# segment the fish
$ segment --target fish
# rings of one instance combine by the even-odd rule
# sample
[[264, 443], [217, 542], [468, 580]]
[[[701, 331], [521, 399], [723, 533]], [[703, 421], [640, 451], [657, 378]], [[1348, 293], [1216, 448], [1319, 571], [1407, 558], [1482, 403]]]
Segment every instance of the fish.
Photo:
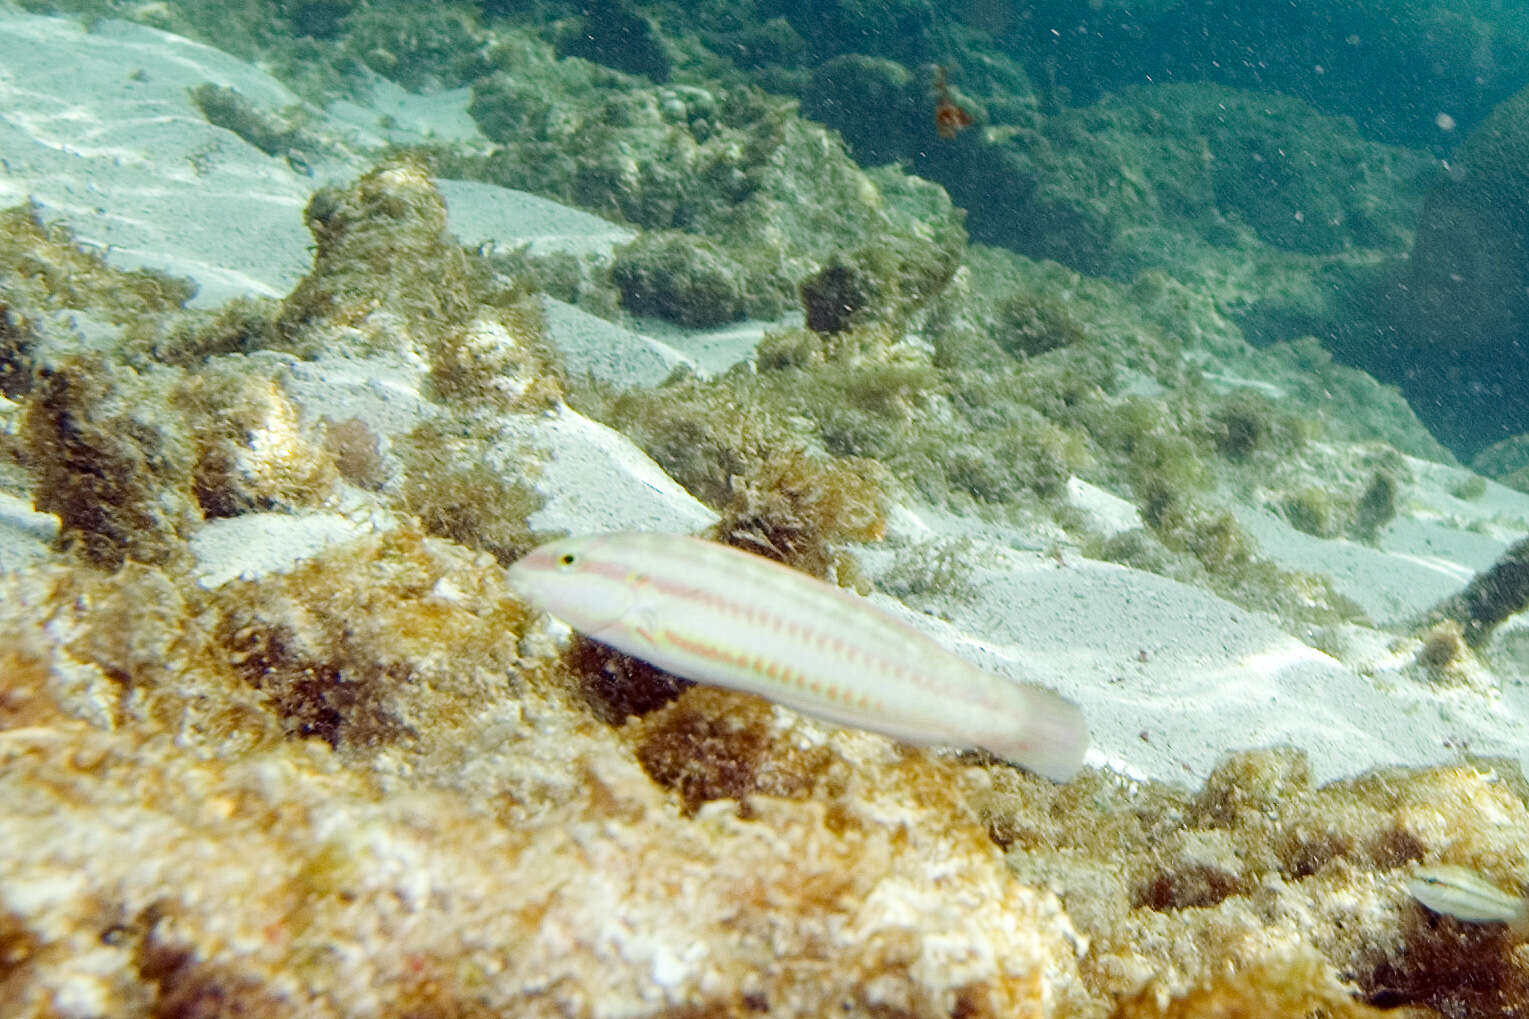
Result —
[[1529, 898], [1504, 891], [1473, 869], [1449, 864], [1433, 864], [1418, 867], [1408, 882], [1409, 893], [1420, 903], [1431, 911], [1468, 923], [1503, 923], [1519, 938], [1529, 937]]
[[959, 132], [974, 124], [975, 120], [965, 108], [956, 102], [947, 79], [948, 69], [944, 64], [935, 68], [934, 88], [936, 100], [934, 120], [938, 137], [944, 140], [953, 140]]
[[942, 140], [953, 140], [961, 130], [972, 125], [975, 121], [967, 111], [952, 100], [943, 97], [937, 102], [934, 116], [937, 134]]
[[568, 538], [542, 545], [508, 567], [508, 583], [522, 599], [586, 636], [686, 679], [754, 694], [830, 723], [874, 731], [911, 745], [980, 748], [1056, 782], [1066, 782], [1080, 770], [1090, 740], [1082, 711], [1048, 688], [995, 675], [959, 657], [922, 632], [858, 596], [763, 557], [700, 538], [651, 532], [624, 532]]

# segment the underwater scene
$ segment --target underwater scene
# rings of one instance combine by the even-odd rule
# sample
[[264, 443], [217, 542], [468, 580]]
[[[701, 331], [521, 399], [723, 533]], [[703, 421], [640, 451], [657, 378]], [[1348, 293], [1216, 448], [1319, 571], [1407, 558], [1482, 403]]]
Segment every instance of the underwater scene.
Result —
[[1529, 1017], [1529, 17], [1506, 0], [52, 0], [0, 3], [0, 1019], [295, 1017], [1301, 1019]]

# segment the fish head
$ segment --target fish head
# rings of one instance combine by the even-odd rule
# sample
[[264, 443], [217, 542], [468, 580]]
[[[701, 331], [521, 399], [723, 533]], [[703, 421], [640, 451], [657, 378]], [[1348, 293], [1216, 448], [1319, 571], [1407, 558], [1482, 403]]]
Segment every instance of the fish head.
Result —
[[599, 640], [602, 631], [611, 629], [629, 618], [637, 599], [629, 569], [616, 557], [602, 554], [602, 536], [562, 539], [540, 546], [510, 566], [506, 575], [511, 589], [531, 606], [556, 617], [583, 634]]

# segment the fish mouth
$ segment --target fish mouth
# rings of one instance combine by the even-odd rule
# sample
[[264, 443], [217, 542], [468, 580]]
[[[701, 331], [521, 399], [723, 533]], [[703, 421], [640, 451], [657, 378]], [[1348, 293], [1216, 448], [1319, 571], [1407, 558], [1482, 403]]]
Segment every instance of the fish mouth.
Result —
[[529, 604], [537, 605], [539, 601], [534, 597], [534, 593], [530, 567], [522, 560], [511, 565], [506, 572], [505, 581], [510, 590], [521, 600]]

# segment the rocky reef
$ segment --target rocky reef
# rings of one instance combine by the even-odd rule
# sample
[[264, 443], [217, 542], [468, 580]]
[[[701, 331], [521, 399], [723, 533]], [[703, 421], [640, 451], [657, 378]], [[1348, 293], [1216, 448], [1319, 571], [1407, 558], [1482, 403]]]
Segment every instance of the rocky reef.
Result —
[[[535, 478], [534, 460], [460, 485], [460, 509], [442, 509], [451, 485], [429, 478], [457, 435], [489, 442], [491, 420], [538, 413], [560, 384], [513, 291], [498, 291], [442, 238], [438, 199], [418, 167], [396, 162], [311, 203], [315, 269], [284, 303], [241, 315], [243, 334], [312, 358], [335, 344], [422, 360], [421, 387], [447, 415], [429, 432], [387, 436], [298, 414], [251, 349], [225, 354], [229, 313], [141, 319], [138, 344], [162, 365], [131, 380], [86, 361], [47, 361], [18, 399], [10, 451], [62, 522], [55, 559], [4, 578], [3, 827], [7, 846], [3, 989], [16, 1014], [379, 1015], [1206, 1015], [1368, 1015], [1402, 1003], [1463, 1017], [1526, 995], [1525, 973], [1503, 934], [1428, 915], [1404, 890], [1409, 864], [1453, 860], [1505, 876], [1521, 871], [1527, 817], [1517, 768], [1502, 762], [1376, 774], [1316, 787], [1293, 750], [1235, 755], [1194, 792], [1096, 769], [1061, 788], [983, 758], [904, 749], [880, 737], [825, 726], [741, 694], [671, 685], [657, 697], [635, 696], [645, 678], [598, 648], [560, 652], [508, 591], [496, 559], [521, 547], [489, 513], [493, 489]], [[822, 550], [874, 538], [883, 526], [873, 491], [852, 496], [847, 461], [772, 460], [787, 438], [763, 430], [743, 486], [707, 487], [720, 468], [705, 458], [669, 466], [725, 511], [728, 532], [821, 573], [842, 572]], [[759, 354], [791, 379], [776, 394], [723, 381], [607, 408], [659, 444], [682, 406], [776, 403], [809, 383], [863, 393], [876, 416], [838, 427], [853, 436], [897, 403], [917, 418], [924, 397], [882, 388], [941, 377], [935, 361], [906, 363], [881, 324], [830, 337], [786, 332]], [[291, 565], [217, 583], [197, 579], [213, 521], [316, 512], [355, 514], [370, 498], [370, 524]], [[1173, 478], [1173, 442], [1201, 442], [1234, 464], [1299, 441], [1269, 408], [1241, 399], [1209, 414], [1203, 439], [1132, 439], [1156, 451], [1121, 467]], [[1089, 327], [1011, 300], [999, 307], [1036, 360], [1087, 349]], [[386, 250], [441, 264], [407, 286], [388, 280]], [[865, 435], [878, 459], [902, 472], [904, 438]], [[536, 498], [498, 503], [527, 534]], [[1037, 478], [1014, 490], [1055, 498], [1054, 485]], [[209, 406], [232, 414], [220, 431], [203, 422]]]
[[1523, 255], [1529, 243], [1529, 222], [1521, 210], [1526, 189], [1524, 116], [1529, 106], [1529, 92], [1520, 92], [1502, 102], [1457, 148], [1449, 171], [1435, 183], [1420, 213], [1417, 240], [1395, 299], [1395, 317], [1405, 346], [1388, 357], [1384, 349], [1369, 352], [1378, 368], [1405, 380], [1409, 395], [1428, 412], [1431, 426], [1452, 445], [1470, 455], [1529, 428], [1529, 406], [1521, 396], [1529, 369], [1521, 349], [1529, 318]]
[[[1417, 626], [1414, 616], [1523, 527], [1529, 503], [1458, 468], [1397, 395], [1236, 296], [1260, 287], [1216, 272], [1243, 250], [1292, 281], [1401, 258], [1414, 153], [1375, 146], [1292, 100], [1263, 104], [1223, 86], [1135, 93], [1070, 112], [995, 103], [997, 69], [971, 105], [980, 116], [947, 154], [1075, 185], [1015, 226], [1054, 238], [1044, 254], [968, 243], [963, 213], [936, 182], [853, 161], [859, 143], [802, 118], [768, 82], [849, 97], [848, 80], [922, 90], [904, 67], [940, 54], [927, 5], [908, 2], [858, 56], [802, 26], [804, 9], [832, 8], [824, 26], [861, 24], [860, 4], [787, 5], [748, 34], [756, 77], [689, 83], [726, 20], [705, 4], [694, 37], [666, 28], [669, 11], [605, 1], [547, 13], [514, 4], [429, 9], [313, 2], [270, 12], [249, 44], [286, 57], [332, 42], [306, 85], [332, 90], [347, 59], [420, 88], [472, 83], [473, 142], [426, 138], [312, 190], [301, 212], [312, 260], [287, 292], [192, 307], [193, 285], [160, 271], [126, 268], [28, 205], [0, 216], [0, 841], [0, 1011], [13, 1016], [1042, 1016], [1062, 1019], [1509, 1016], [1529, 1011], [1529, 959], [1511, 926], [1432, 913], [1408, 892], [1417, 865], [1452, 864], [1507, 888], [1529, 873], [1529, 784], [1483, 716], [1507, 705], [1524, 672], [1523, 627]], [[862, 593], [1001, 672], [1006, 646], [1083, 704], [1100, 748], [1077, 779], [1059, 786], [979, 752], [913, 748], [659, 672], [537, 616], [506, 587], [503, 565], [564, 529], [701, 531]], [[457, 243], [448, 172], [531, 189], [626, 221], [623, 240], [594, 255]], [[738, 365], [708, 371], [679, 353], [656, 384], [631, 383], [648, 316], [700, 350], [749, 316], [770, 316]], [[271, 173], [301, 176], [289, 146], [244, 138], [266, 115], [208, 91], [184, 99]], [[1431, 540], [1459, 562], [1376, 594], [1362, 565], [1396, 572]], [[1194, 729], [1241, 710], [1287, 726], [1204, 750]], [[1367, 208], [1307, 170], [1335, 159], [1381, 179]], [[1143, 255], [1174, 231], [1198, 245], [1201, 273]], [[1401, 718], [1381, 767], [1339, 722], [1375, 727]], [[154, 4], [141, 17], [192, 31], [210, 14]], [[1028, 149], [979, 128], [1036, 116]], [[559, 349], [610, 346], [581, 373]], [[1066, 251], [1068, 208], [1094, 218]], [[333, 125], [310, 123], [300, 137], [322, 148]], [[1181, 144], [1141, 162], [1158, 131]], [[1104, 167], [1144, 169], [1107, 189]], [[1207, 144], [1219, 157], [1178, 175]]]

